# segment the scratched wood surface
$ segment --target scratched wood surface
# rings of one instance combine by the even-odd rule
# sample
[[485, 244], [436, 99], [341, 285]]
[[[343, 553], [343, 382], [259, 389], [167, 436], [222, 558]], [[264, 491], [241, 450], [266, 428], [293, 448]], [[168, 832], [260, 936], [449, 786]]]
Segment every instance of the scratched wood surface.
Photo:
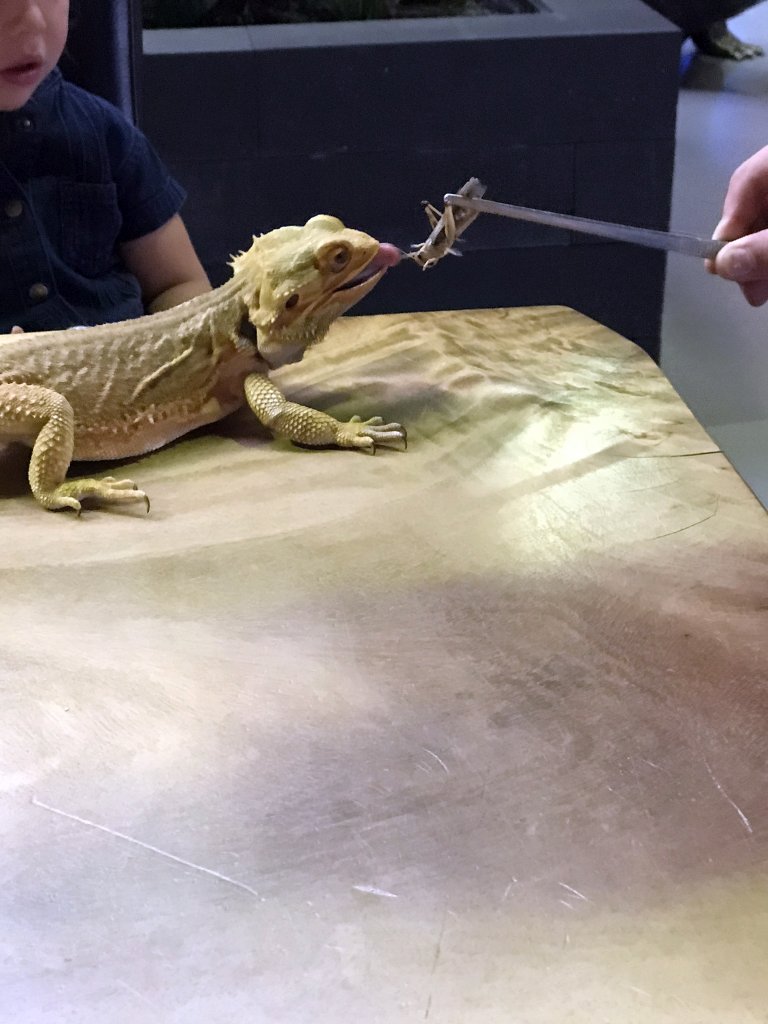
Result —
[[133, 464], [128, 471], [152, 497], [152, 510], [49, 515], [25, 492], [23, 460], [11, 450], [2, 456], [0, 683], [0, 1020], [32, 1024], [250, 1024], [572, 1022], [748, 1024], [766, 1019], [768, 941], [768, 655], [768, 523], [764, 512], [655, 366], [634, 346], [569, 309], [537, 308], [346, 319], [309, 358], [280, 377], [293, 398], [342, 414], [385, 415], [409, 426], [409, 452], [310, 452], [272, 441], [242, 418]]

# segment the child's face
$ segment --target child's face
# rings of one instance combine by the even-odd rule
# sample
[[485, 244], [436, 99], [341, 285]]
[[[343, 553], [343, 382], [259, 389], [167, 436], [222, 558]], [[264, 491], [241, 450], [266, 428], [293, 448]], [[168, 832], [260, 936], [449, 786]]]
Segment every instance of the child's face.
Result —
[[69, 0], [0, 0], [0, 111], [11, 111], [21, 108], [32, 95], [37, 87], [58, 62], [66, 41], [68, 29]]

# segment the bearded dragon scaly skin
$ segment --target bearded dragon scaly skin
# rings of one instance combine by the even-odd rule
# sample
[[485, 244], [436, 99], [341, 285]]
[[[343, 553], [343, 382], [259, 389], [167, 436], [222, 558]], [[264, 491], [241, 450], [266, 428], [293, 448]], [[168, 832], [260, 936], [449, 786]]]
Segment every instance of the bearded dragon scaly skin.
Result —
[[218, 420], [247, 403], [260, 421], [275, 433], [305, 445], [374, 449], [379, 442], [405, 441], [405, 429], [378, 417], [362, 422], [358, 416], [344, 424], [327, 414], [288, 402], [268, 377], [269, 371], [301, 359], [306, 349], [324, 336], [333, 320], [368, 293], [402, 254], [394, 245], [382, 244], [362, 232], [346, 228], [336, 217], [318, 214], [302, 226], [285, 226], [253, 239], [252, 246], [232, 259], [233, 277], [221, 287], [168, 310], [129, 321], [88, 328], [0, 336], [0, 442], [20, 441], [32, 447], [29, 476], [32, 492], [45, 509], [80, 509], [83, 498], [106, 504], [149, 501], [132, 481], [109, 478], [64, 479], [71, 461], [120, 459], [145, 454], [200, 426]]

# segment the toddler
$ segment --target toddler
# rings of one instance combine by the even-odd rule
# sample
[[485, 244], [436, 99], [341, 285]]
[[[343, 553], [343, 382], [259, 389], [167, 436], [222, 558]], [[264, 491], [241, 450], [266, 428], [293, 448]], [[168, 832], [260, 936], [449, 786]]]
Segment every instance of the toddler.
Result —
[[17, 326], [24, 330], [48, 330], [127, 319], [170, 307], [211, 288], [179, 213], [186, 194], [168, 173], [145, 137], [111, 104], [65, 81], [56, 66], [64, 48], [69, 28], [69, 0], [0, 0], [0, 335]]

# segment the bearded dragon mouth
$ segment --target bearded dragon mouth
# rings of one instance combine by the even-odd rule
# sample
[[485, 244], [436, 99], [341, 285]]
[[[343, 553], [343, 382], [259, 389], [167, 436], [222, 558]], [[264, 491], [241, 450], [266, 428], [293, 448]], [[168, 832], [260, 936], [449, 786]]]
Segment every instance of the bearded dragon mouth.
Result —
[[353, 278], [333, 291], [341, 292], [355, 288], [369, 281], [375, 277], [381, 277], [388, 268], [397, 264], [401, 257], [401, 251], [389, 243], [381, 243], [377, 253], [363, 270]]
[[333, 291], [337, 293], [350, 290], [368, 281], [379, 272], [383, 272], [386, 268], [373, 266], [374, 260], [363, 271]]

